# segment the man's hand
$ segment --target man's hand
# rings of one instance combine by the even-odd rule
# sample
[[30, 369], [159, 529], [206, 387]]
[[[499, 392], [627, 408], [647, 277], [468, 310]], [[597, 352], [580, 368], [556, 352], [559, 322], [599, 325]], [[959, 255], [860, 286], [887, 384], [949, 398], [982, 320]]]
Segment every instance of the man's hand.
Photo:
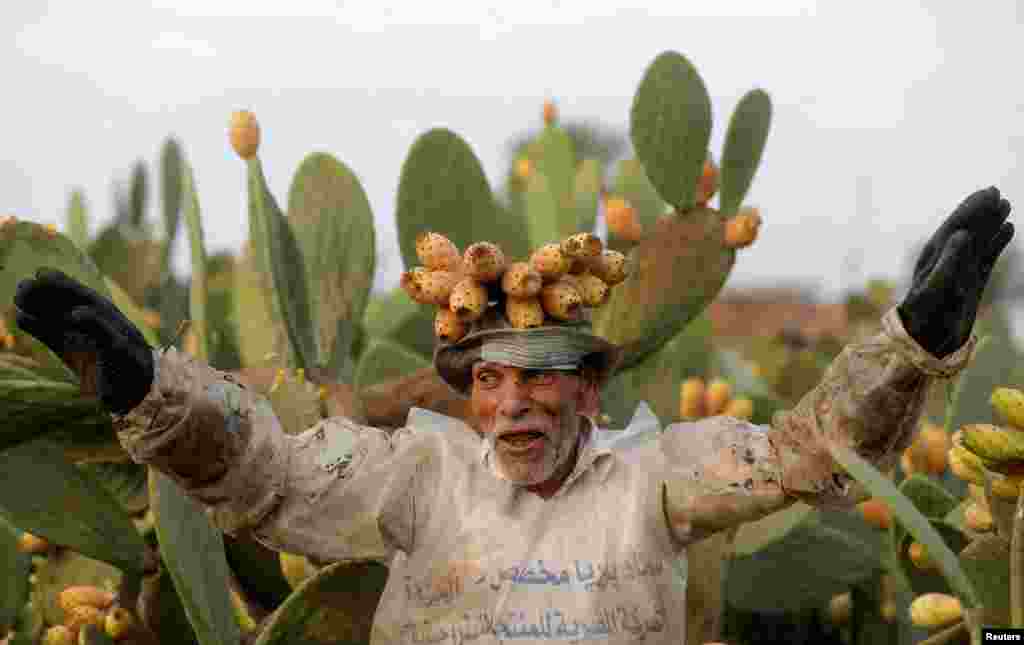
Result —
[[17, 325], [51, 349], [79, 376], [84, 390], [89, 394], [96, 393], [106, 408], [114, 413], [123, 414], [137, 406], [149, 392], [154, 375], [153, 353], [139, 329], [126, 318], [110, 300], [60, 271], [40, 269], [35, 277], [18, 282], [15, 298]]
[[898, 309], [905, 328], [918, 344], [937, 358], [941, 358], [959, 349], [970, 336], [982, 295], [996, 260], [1013, 236], [1013, 224], [1006, 221], [1011, 207], [994, 186], [974, 193], [965, 199], [930, 238], [916, 263], [911, 288]]

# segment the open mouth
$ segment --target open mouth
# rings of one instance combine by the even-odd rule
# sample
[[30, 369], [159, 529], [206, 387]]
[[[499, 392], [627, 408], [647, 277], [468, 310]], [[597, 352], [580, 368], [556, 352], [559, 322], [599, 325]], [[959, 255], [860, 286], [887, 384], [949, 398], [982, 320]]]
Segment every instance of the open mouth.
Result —
[[514, 431], [505, 434], [500, 437], [500, 441], [510, 446], [518, 448], [526, 448], [531, 446], [543, 439], [544, 433], [537, 431]]

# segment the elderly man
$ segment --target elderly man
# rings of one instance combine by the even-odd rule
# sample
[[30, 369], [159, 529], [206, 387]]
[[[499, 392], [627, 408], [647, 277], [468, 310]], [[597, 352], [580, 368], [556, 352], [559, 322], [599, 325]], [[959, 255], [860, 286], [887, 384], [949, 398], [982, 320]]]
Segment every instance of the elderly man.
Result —
[[[882, 467], [891, 463], [912, 437], [929, 384], [964, 368], [975, 342], [971, 332], [990, 269], [1013, 235], [1008, 202], [993, 187], [970, 195], [936, 231], [920, 256], [908, 296], [884, 317], [880, 335], [844, 349], [818, 386], [766, 428], [724, 417], [671, 425], [653, 440], [613, 452], [595, 438], [601, 388], [615, 368], [619, 351], [580, 324], [555, 324], [528, 330], [511, 328], [498, 307], [492, 308], [462, 340], [437, 347], [434, 364], [444, 381], [471, 398], [473, 426], [421, 411], [410, 414], [409, 427], [392, 434], [331, 417], [298, 436], [285, 435], [268, 404], [225, 374], [173, 350], [155, 351], [110, 302], [61, 274], [43, 273], [18, 285], [17, 323], [68, 360], [75, 350], [93, 349], [99, 360], [79, 370], [113, 414], [121, 442], [136, 461], [158, 468], [209, 509], [213, 523], [230, 534], [246, 532], [271, 548], [328, 560], [372, 557], [387, 563], [404, 553], [401, 580], [391, 579], [375, 616], [374, 643], [496, 641], [511, 639], [683, 643], [684, 597], [673, 567], [684, 546], [718, 531], [763, 517], [799, 500], [823, 507], [851, 504], [851, 481], [839, 472], [828, 453], [830, 444], [847, 445]], [[415, 432], [440, 420], [442, 432]]]

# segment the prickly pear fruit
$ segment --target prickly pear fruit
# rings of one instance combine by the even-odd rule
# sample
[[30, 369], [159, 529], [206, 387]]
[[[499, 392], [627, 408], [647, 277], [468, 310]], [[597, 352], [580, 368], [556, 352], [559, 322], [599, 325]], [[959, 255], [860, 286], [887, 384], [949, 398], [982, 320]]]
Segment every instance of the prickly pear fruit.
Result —
[[584, 305], [590, 307], [598, 307], [603, 305], [608, 301], [610, 294], [610, 287], [602, 280], [596, 276], [590, 273], [583, 273], [575, 277], [582, 299]]
[[425, 268], [432, 271], [443, 271], [458, 272], [461, 267], [462, 258], [456, 246], [452, 241], [442, 234], [430, 231], [426, 231], [417, 235], [415, 244], [417, 257]]
[[529, 298], [537, 295], [541, 289], [542, 283], [541, 275], [527, 262], [514, 262], [508, 268], [502, 277], [502, 289], [508, 296], [516, 298]]
[[438, 339], [445, 343], [452, 343], [456, 342], [466, 335], [467, 329], [466, 325], [450, 308], [444, 307], [439, 307], [436, 313], [434, 322], [435, 334]]
[[469, 246], [466, 250], [463, 257], [464, 274], [482, 283], [495, 281], [504, 273], [506, 266], [505, 256], [498, 246], [490, 242], [478, 242]]
[[951, 445], [949, 436], [942, 427], [926, 422], [913, 443], [911, 457], [916, 470], [923, 470], [931, 474], [940, 475], [945, 471], [948, 464], [947, 454]]
[[756, 240], [762, 220], [758, 210], [752, 206], [743, 209], [737, 214], [727, 220], [725, 224], [725, 245], [730, 248], [743, 248], [748, 246]]
[[948, 453], [948, 459], [949, 467], [953, 475], [965, 481], [981, 486], [985, 486], [984, 466], [980, 459], [975, 455], [966, 449], [955, 443]]
[[449, 307], [461, 321], [466, 322], [475, 321], [483, 315], [488, 304], [488, 296], [486, 288], [474, 279], [467, 277], [458, 281], [452, 289], [449, 301]]
[[710, 417], [721, 414], [730, 400], [732, 392], [730, 384], [726, 381], [721, 379], [715, 379], [707, 387], [704, 400], [705, 414]]
[[58, 604], [66, 613], [77, 606], [88, 606], [100, 609], [108, 609], [115, 599], [113, 593], [95, 586], [85, 585], [68, 586], [58, 594]]
[[1024, 392], [1014, 388], [1001, 387], [993, 389], [990, 399], [990, 403], [996, 411], [1005, 421], [1016, 429], [1020, 430], [1024, 430]]
[[629, 266], [625, 255], [617, 251], [611, 250], [604, 250], [601, 254], [592, 260], [589, 264], [589, 271], [602, 280], [610, 286], [616, 285], [624, 281], [629, 273]]
[[425, 297], [422, 293], [421, 283], [422, 277], [427, 271], [424, 267], [416, 267], [402, 273], [400, 277], [400, 286], [411, 299], [422, 304], [427, 304]]
[[938, 565], [929, 554], [926, 547], [922, 544], [915, 541], [911, 543], [908, 549], [908, 555], [915, 567], [923, 571], [938, 571]]
[[260, 141], [260, 128], [255, 116], [252, 112], [243, 110], [233, 112], [230, 122], [229, 135], [231, 145], [240, 158], [248, 160], [257, 154]]
[[700, 179], [698, 180], [697, 199], [697, 205], [704, 208], [717, 191], [718, 186], [719, 172], [717, 165], [710, 159], [706, 159]]
[[93, 625], [102, 630], [104, 624], [105, 616], [102, 610], [89, 605], [77, 605], [65, 611], [65, 619], [64, 624], [76, 637], [83, 626], [87, 624]]
[[564, 321], [577, 320], [581, 314], [582, 296], [570, 281], [560, 280], [544, 286], [540, 293], [540, 301], [545, 312], [553, 318]]
[[449, 303], [449, 299], [455, 285], [462, 277], [457, 273], [446, 271], [428, 271], [421, 276], [419, 285], [424, 298], [428, 300], [429, 304], [441, 306], [445, 306]]
[[940, 593], [927, 593], [919, 596], [911, 602], [909, 611], [912, 624], [917, 627], [928, 628], [941, 627], [957, 621], [962, 617], [962, 606], [960, 601], [957, 597]]
[[525, 180], [529, 178], [532, 173], [533, 168], [532, 163], [528, 157], [522, 157], [516, 161], [515, 168], [515, 173], [520, 179]]
[[75, 645], [76, 639], [76, 634], [70, 630], [66, 625], [56, 625], [48, 628], [45, 632], [43, 638], [43, 645]]
[[568, 274], [571, 275], [580, 275], [588, 270], [589, 262], [581, 258], [571, 258]]
[[523, 298], [510, 297], [506, 301], [506, 316], [514, 328], [523, 329], [538, 327], [543, 326], [545, 317], [543, 308], [539, 299], [535, 297]]
[[852, 597], [850, 592], [836, 595], [831, 598], [829, 605], [829, 616], [830, 620], [833, 624], [838, 626], [845, 625], [849, 620], [852, 613]]
[[962, 438], [963, 446], [983, 459], [996, 462], [1007, 461], [1024, 460], [1024, 433], [1004, 429], [994, 424], [966, 424], [962, 429]]
[[683, 381], [680, 386], [680, 415], [681, 419], [686, 420], [698, 419], [704, 416], [704, 400], [706, 388], [703, 379], [696, 377], [692, 377]]
[[625, 200], [621, 198], [610, 198], [606, 201], [605, 210], [605, 219], [608, 230], [623, 241], [638, 242], [642, 237], [642, 227], [638, 216], [634, 208]]
[[570, 258], [593, 258], [599, 256], [603, 248], [603, 243], [599, 237], [587, 232], [572, 235], [560, 243], [560, 249], [564, 255]]
[[552, 100], [545, 100], [543, 108], [543, 118], [545, 125], [549, 126], [554, 124], [557, 118], [557, 108]]
[[730, 417], [749, 421], [753, 415], [753, 401], [748, 398], [743, 397], [731, 399], [724, 409], [723, 414]]
[[130, 629], [134, 626], [135, 622], [134, 618], [130, 611], [122, 607], [114, 607], [111, 611], [106, 614], [104, 621], [104, 631], [115, 641], [120, 639], [127, 634]]
[[883, 500], [876, 498], [872, 498], [858, 504], [858, 507], [861, 515], [865, 521], [870, 525], [880, 529], [887, 529], [891, 526], [892, 518], [892, 513], [890, 508]]
[[39, 537], [27, 532], [23, 532], [19, 538], [16, 547], [19, 552], [30, 554], [39, 554], [46, 553], [50, 546], [49, 541], [42, 537]]
[[978, 532], [986, 532], [992, 530], [993, 526], [993, 518], [990, 511], [976, 502], [970, 502], [964, 509], [964, 525], [971, 530]]
[[571, 265], [570, 259], [563, 254], [558, 243], [550, 243], [542, 246], [533, 252], [530, 258], [530, 263], [533, 269], [539, 273], [545, 283], [555, 282], [568, 272]]

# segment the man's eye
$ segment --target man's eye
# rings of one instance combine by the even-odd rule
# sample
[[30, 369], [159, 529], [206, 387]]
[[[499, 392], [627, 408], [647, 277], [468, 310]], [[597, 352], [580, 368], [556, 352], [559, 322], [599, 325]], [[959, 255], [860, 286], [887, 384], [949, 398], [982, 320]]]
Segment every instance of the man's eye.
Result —
[[483, 384], [491, 384], [497, 382], [497, 375], [492, 372], [483, 372], [477, 375], [477, 381]]

